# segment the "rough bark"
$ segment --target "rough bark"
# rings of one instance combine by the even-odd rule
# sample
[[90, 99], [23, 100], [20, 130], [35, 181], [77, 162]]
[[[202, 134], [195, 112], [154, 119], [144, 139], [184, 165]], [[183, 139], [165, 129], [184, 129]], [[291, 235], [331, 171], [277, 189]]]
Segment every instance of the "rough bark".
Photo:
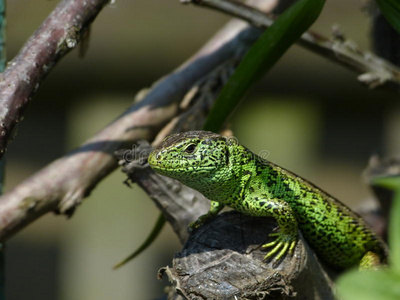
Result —
[[0, 85], [0, 159], [6, 150], [9, 140], [12, 139], [18, 124], [22, 119], [24, 110], [31, 100], [39, 87], [41, 82], [60, 59], [68, 53], [71, 49], [75, 48], [86, 31], [99, 12], [108, 2], [108, 0], [64, 0], [59, 4], [25, 44], [15, 58], [10, 62], [1, 76]]

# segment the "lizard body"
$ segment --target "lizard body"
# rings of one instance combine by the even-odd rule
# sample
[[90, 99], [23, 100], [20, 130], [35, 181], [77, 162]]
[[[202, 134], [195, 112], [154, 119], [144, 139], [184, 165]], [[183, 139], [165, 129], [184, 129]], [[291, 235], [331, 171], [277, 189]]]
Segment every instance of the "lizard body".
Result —
[[385, 261], [387, 252], [385, 244], [374, 234], [364, 220], [346, 206], [308, 181], [256, 155], [245, 147], [238, 144], [236, 140], [206, 131], [192, 131], [168, 136], [150, 155], [148, 161], [153, 170], [163, 175], [177, 179], [184, 184], [197, 190], [211, 201], [211, 207], [209, 212], [190, 225], [192, 229], [198, 227], [208, 219], [216, 215], [225, 205], [247, 215], [275, 218], [279, 226], [279, 232], [269, 234], [277, 239], [262, 246], [271, 249], [265, 258], [273, 257], [279, 259], [288, 252], [292, 252], [298, 239], [298, 228], [318, 255], [328, 264], [337, 268], [347, 268], [358, 264], [367, 265], [377, 261]]

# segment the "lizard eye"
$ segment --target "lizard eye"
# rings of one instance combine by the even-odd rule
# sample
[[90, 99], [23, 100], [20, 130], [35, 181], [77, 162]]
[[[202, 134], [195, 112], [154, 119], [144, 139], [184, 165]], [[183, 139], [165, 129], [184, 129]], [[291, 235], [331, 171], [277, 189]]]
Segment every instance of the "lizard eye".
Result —
[[190, 154], [193, 153], [196, 148], [196, 145], [195, 144], [191, 144], [187, 146], [185, 150], [185, 152]]

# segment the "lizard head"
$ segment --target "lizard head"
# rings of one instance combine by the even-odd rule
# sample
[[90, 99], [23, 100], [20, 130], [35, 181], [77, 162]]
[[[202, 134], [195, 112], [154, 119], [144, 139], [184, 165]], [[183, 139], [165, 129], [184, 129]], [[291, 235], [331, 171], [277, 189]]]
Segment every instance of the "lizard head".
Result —
[[218, 186], [224, 185], [232, 176], [232, 167], [230, 161], [231, 148], [236, 141], [227, 137], [207, 131], [191, 131], [183, 133], [173, 134], [164, 139], [161, 144], [150, 153], [148, 161], [153, 170], [163, 175], [177, 179], [186, 185], [199, 191], [207, 197], [208, 192]]

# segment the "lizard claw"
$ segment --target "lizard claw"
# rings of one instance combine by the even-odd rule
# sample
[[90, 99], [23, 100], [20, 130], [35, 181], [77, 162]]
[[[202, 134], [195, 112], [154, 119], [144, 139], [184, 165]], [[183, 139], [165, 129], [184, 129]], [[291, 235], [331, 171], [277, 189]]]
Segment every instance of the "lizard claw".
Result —
[[265, 254], [264, 260], [265, 260], [271, 257], [279, 251], [279, 254], [273, 259], [278, 260], [279, 260], [288, 252], [292, 255], [297, 242], [297, 237], [293, 235], [284, 234], [279, 232], [276, 233], [272, 233], [268, 236], [273, 237], [277, 236], [277, 238], [272, 242], [262, 245], [262, 248], [268, 248], [273, 247], [271, 251], [270, 250], [266, 256]]

